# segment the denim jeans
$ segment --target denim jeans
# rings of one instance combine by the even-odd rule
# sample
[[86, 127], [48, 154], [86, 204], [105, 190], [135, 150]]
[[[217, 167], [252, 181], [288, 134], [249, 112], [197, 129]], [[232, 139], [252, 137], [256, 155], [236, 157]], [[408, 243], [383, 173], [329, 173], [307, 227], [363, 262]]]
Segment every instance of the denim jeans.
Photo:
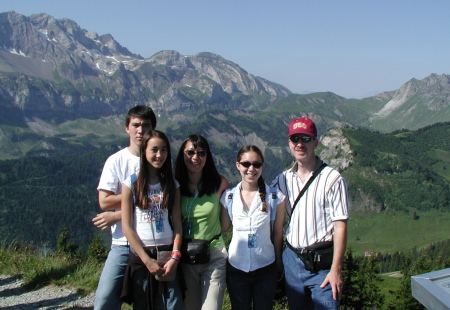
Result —
[[[184, 305], [181, 290], [179, 286], [179, 282], [177, 277], [172, 281], [167, 281], [163, 282], [167, 285], [167, 291], [162, 295], [158, 297], [155, 303], [155, 308], [159, 310], [169, 309], [172, 310], [184, 310]], [[139, 268], [133, 275], [133, 300], [134, 298], [133, 306], [133, 310], [146, 310], [149, 308], [148, 303], [147, 293], [148, 285], [148, 275], [149, 271], [145, 268]]]
[[277, 272], [275, 262], [269, 265], [250, 272], [245, 272], [235, 268], [228, 263], [227, 266], [227, 286], [230, 298], [232, 309], [247, 310], [269, 310], [273, 309], [273, 300], [275, 295], [276, 285], [276, 280]]
[[297, 254], [288, 247], [285, 247], [283, 254], [283, 262], [285, 271], [286, 287], [286, 293], [290, 310], [297, 309], [316, 309], [325, 310], [338, 309], [340, 304], [338, 300], [334, 300], [332, 290], [330, 284], [323, 288], [319, 288], [328, 274], [330, 270], [321, 270], [318, 272], [311, 272], [305, 269], [302, 261], [297, 255]]
[[103, 309], [108, 310], [120, 310], [122, 303], [120, 299], [122, 288], [124, 274], [127, 266], [129, 250], [129, 246], [115, 245], [113, 244], [107, 258], [97, 287], [94, 305], [94, 310], [99, 310]]

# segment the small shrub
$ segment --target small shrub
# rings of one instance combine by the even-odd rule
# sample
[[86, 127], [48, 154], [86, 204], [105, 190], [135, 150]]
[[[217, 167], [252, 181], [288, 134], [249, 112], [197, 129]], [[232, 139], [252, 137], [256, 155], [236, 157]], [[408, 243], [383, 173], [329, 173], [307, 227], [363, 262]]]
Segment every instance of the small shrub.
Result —
[[108, 250], [102, 245], [100, 234], [97, 232], [94, 236], [91, 243], [90, 244], [88, 250], [88, 257], [100, 263], [104, 262], [106, 259], [108, 254]]

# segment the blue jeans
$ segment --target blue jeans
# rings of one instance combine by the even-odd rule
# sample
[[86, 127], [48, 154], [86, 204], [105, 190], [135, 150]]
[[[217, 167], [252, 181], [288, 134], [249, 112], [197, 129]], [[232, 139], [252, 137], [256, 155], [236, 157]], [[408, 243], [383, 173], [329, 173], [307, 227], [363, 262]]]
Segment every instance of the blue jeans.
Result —
[[285, 271], [286, 287], [286, 293], [290, 310], [299, 309], [308, 309], [325, 310], [338, 309], [340, 304], [338, 300], [334, 300], [332, 290], [330, 284], [323, 288], [319, 288], [328, 274], [330, 270], [321, 270], [318, 272], [311, 272], [305, 269], [302, 261], [297, 255], [297, 254], [288, 247], [285, 247], [283, 254], [283, 262]]
[[235, 268], [228, 263], [227, 266], [227, 273], [226, 277], [227, 281], [227, 286], [230, 298], [232, 309], [252, 310], [269, 310], [273, 309], [273, 303], [276, 287], [276, 280], [277, 272], [275, 262], [269, 265], [250, 272], [245, 272]]
[[129, 246], [115, 245], [113, 244], [107, 258], [97, 287], [94, 305], [94, 310], [99, 310], [103, 309], [108, 310], [120, 310], [122, 302], [121, 303], [120, 297], [122, 290], [123, 278], [127, 266], [129, 250]]

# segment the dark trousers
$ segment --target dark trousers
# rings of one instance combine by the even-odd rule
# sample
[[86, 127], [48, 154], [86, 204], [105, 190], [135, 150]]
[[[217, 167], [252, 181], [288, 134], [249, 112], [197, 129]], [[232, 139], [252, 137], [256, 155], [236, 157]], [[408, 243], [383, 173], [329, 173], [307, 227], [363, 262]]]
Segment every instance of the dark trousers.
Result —
[[249, 272], [245, 272], [235, 268], [228, 263], [227, 264], [227, 276], [226, 274], [227, 288], [229, 293], [232, 309], [247, 310], [268, 310], [273, 309], [273, 303], [276, 287], [276, 278], [277, 274], [276, 269], [276, 264], [274, 263], [256, 270]]

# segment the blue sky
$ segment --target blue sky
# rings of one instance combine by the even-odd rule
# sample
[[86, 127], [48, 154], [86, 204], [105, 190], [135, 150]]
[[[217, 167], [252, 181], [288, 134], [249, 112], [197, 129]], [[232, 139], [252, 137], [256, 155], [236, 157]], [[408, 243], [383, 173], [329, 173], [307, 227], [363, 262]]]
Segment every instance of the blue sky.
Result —
[[184, 55], [193, 55], [200, 52], [213, 52], [239, 65], [250, 73], [280, 84], [297, 93], [308, 91], [330, 91], [348, 98], [360, 98], [384, 91], [395, 90], [412, 78], [421, 79], [433, 73], [450, 75], [450, 1], [381, 0], [377, 1], [322, 1], [280, 0], [276, 1], [191, 0], [127, 0], [79, 0], [75, 1], [55, 0], [0, 0], [0, 12], [13, 11], [28, 16], [37, 13], [47, 13], [57, 18], [68, 18], [74, 20], [82, 28], [100, 35], [108, 33], [132, 52], [147, 58], [162, 50], [175, 50]]

